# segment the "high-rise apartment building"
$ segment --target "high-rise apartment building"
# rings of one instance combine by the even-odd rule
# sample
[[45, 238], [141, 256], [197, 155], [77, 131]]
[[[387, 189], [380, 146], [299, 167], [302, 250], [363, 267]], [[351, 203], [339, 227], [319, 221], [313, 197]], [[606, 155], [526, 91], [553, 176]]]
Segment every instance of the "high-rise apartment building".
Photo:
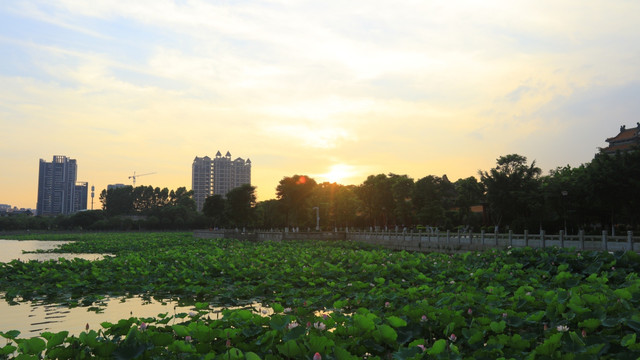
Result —
[[52, 162], [48, 162], [40, 158], [39, 170], [38, 193], [36, 215], [49, 216], [63, 214], [70, 214], [87, 208], [87, 199], [88, 185], [86, 182], [76, 183], [77, 171], [77, 164], [75, 159], [71, 159], [64, 156], [54, 156]]
[[193, 162], [192, 167], [192, 187], [193, 195], [197, 210], [201, 211], [206, 198], [213, 195], [212, 176], [213, 178], [212, 170], [213, 172], [212, 160], [207, 156], [203, 157], [196, 157]]
[[223, 197], [231, 190], [242, 185], [251, 183], [251, 161], [240, 158], [232, 160], [229, 152], [224, 156], [218, 151], [213, 159], [209, 158], [208, 156], [195, 158], [192, 165], [192, 188], [198, 211], [201, 211], [206, 198], [213, 195], [222, 195]]

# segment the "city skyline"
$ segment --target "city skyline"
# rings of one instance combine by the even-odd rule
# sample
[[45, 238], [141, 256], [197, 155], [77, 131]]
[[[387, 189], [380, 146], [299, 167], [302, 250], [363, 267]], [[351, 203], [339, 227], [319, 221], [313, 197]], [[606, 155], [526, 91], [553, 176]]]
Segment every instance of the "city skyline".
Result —
[[501, 1], [440, 3], [302, 2], [274, 2], [158, 1], [149, 2], [50, 0], [0, 3], [0, 166], [0, 204], [36, 209], [39, 159], [65, 154], [81, 163], [77, 177], [96, 187], [96, 193], [117, 182], [132, 185], [130, 175], [154, 173], [137, 179], [136, 184], [165, 188], [190, 187], [192, 159], [222, 148], [253, 160], [251, 179], [260, 201], [275, 198], [275, 187], [283, 177], [301, 173], [322, 181], [360, 185], [371, 174], [392, 172], [418, 178], [428, 175], [447, 176], [454, 181], [494, 167], [497, 157], [515, 152], [535, 162], [545, 173], [559, 166], [577, 166], [590, 161], [607, 138], [615, 136], [620, 126], [635, 127], [640, 109], [640, 33], [635, 30], [640, 19], [640, 3], [624, 1], [509, 2]]

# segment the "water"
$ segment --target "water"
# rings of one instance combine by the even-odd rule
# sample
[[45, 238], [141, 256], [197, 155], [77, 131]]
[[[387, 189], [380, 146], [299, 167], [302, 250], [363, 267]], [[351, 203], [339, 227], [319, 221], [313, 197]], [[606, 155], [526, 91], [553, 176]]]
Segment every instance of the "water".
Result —
[[[58, 332], [66, 330], [72, 335], [77, 335], [86, 330], [86, 326], [96, 331], [102, 328], [100, 324], [106, 322], [116, 323], [121, 319], [149, 317], [155, 317], [159, 314], [164, 313], [171, 315], [196, 311], [193, 306], [178, 306], [176, 302], [161, 302], [154, 300], [145, 300], [139, 297], [126, 298], [122, 297], [104, 299], [99, 312], [92, 311], [89, 307], [79, 307], [71, 308], [58, 304], [51, 304], [34, 301], [30, 302], [22, 302], [16, 305], [11, 305], [0, 298], [0, 331], [17, 330], [21, 332], [19, 337], [26, 338], [38, 336], [43, 332]], [[273, 314], [272, 309], [263, 307], [258, 303], [246, 306], [233, 308], [249, 308], [261, 314]], [[219, 307], [208, 310], [212, 319], [220, 316], [220, 312], [223, 308]], [[174, 319], [171, 323], [184, 321], [181, 319]]]
[[39, 261], [56, 260], [61, 257], [68, 259], [81, 258], [89, 260], [98, 260], [104, 257], [104, 254], [80, 254], [58, 253], [23, 253], [23, 251], [50, 250], [54, 249], [62, 244], [69, 243], [69, 241], [61, 241], [17, 240], [12, 240], [0, 239], [0, 262], [9, 262], [13, 260], [17, 260], [26, 261], [35, 260]]

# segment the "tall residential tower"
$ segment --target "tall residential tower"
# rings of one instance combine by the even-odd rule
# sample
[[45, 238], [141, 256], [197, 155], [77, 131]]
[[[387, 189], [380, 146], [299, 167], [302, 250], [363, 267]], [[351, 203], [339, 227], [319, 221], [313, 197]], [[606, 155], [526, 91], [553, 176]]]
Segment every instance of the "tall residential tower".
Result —
[[49, 216], [63, 214], [70, 214], [87, 208], [87, 201], [88, 185], [86, 182], [76, 183], [77, 171], [77, 164], [75, 159], [71, 159], [64, 156], [54, 156], [52, 162], [47, 162], [40, 158], [39, 170], [38, 193], [36, 215]]
[[206, 198], [213, 195], [220, 195], [224, 197], [231, 190], [245, 184], [251, 184], [251, 161], [240, 158], [232, 160], [229, 152], [223, 157], [219, 150], [213, 160], [207, 156], [195, 158], [192, 165], [192, 188], [198, 211], [201, 211]]

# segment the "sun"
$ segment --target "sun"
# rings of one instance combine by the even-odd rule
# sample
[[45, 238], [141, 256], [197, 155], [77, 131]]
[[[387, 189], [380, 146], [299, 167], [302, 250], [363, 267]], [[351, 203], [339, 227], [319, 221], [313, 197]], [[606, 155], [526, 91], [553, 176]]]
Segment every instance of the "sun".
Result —
[[354, 172], [353, 167], [345, 164], [336, 164], [331, 166], [328, 172], [320, 175], [320, 179], [321, 178], [331, 183], [336, 183], [341, 184], [344, 180], [353, 176]]

